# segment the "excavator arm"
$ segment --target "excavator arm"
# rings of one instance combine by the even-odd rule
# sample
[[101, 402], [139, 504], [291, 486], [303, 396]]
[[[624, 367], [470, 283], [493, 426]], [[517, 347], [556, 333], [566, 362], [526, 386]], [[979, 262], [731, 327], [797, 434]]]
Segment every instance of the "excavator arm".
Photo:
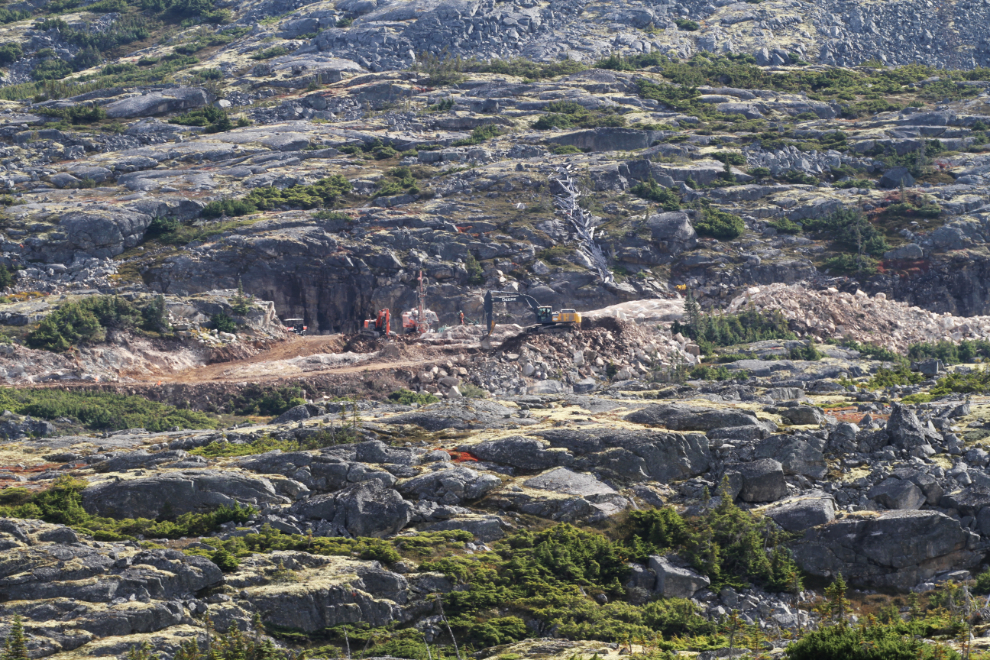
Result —
[[530, 306], [536, 316], [539, 323], [543, 324], [551, 322], [549, 315], [532, 296], [516, 292], [488, 291], [485, 296], [484, 301], [484, 308], [488, 336], [494, 329], [494, 314], [493, 307], [495, 303], [501, 303], [524, 302]]

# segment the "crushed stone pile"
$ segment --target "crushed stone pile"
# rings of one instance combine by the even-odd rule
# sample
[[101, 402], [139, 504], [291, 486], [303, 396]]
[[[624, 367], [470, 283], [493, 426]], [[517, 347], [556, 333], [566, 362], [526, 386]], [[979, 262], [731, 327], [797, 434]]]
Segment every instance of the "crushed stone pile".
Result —
[[752, 287], [731, 302], [728, 309], [729, 313], [741, 311], [749, 305], [766, 310], [779, 309], [799, 332], [822, 338], [841, 335], [860, 342], [880, 345], [902, 352], [912, 343], [945, 340], [982, 339], [990, 337], [990, 316], [963, 317], [929, 311], [901, 302], [890, 300], [882, 292], [873, 297], [858, 289], [854, 294], [840, 292], [835, 288], [812, 290], [803, 285], [787, 285], [778, 283], [763, 287]]
[[599, 382], [612, 378], [619, 381], [648, 376], [653, 369], [679, 362], [692, 363], [696, 358], [685, 350], [686, 344], [674, 339], [666, 327], [619, 320], [611, 315], [585, 321], [580, 328], [555, 328], [542, 331], [522, 332], [505, 340], [494, 353], [479, 364], [472, 379], [475, 384], [495, 394], [546, 394], [593, 391]]

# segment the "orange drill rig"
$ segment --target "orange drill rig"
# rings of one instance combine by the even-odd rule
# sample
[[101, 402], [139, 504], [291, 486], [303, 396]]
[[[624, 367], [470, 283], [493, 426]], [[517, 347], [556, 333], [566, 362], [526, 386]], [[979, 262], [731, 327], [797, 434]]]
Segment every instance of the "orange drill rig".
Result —
[[439, 327], [439, 320], [437, 314], [425, 307], [425, 299], [424, 278], [421, 270], [418, 277], [418, 303], [416, 308], [406, 311], [402, 313], [402, 325], [404, 333], [415, 333], [423, 334]]

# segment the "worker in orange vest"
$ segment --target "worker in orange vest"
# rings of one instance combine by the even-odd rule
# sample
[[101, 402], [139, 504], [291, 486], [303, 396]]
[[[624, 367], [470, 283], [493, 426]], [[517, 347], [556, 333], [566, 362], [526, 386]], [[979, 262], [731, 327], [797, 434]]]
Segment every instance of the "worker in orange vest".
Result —
[[464, 325], [464, 315], [463, 311], [460, 311], [459, 313], [459, 317], [460, 325]]

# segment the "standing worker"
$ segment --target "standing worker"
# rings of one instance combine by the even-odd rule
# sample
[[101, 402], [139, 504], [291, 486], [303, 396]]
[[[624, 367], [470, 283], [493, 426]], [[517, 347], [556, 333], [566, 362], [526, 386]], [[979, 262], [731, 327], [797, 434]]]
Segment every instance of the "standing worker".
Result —
[[459, 317], [460, 325], [464, 325], [464, 315], [463, 311], [460, 311], [459, 313]]

